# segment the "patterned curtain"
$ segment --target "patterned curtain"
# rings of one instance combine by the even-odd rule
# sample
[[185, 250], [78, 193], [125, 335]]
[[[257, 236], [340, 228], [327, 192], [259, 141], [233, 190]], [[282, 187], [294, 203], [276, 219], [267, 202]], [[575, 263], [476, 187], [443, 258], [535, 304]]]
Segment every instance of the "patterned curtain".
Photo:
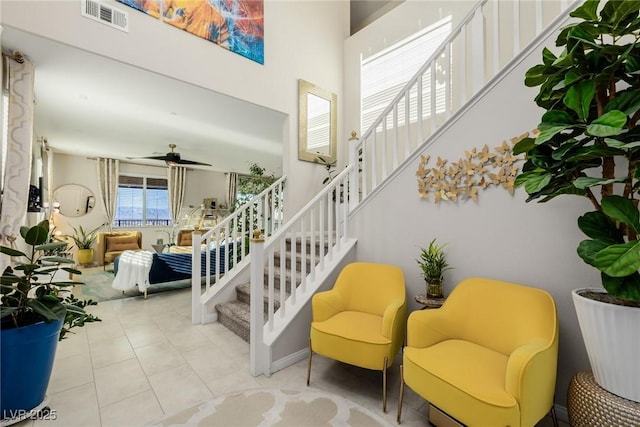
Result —
[[180, 211], [183, 204], [186, 182], [186, 167], [170, 166], [168, 169], [168, 185], [169, 205], [172, 221], [174, 225], [178, 224], [180, 217]]
[[97, 171], [99, 182], [99, 190], [103, 208], [106, 225], [111, 230], [116, 211], [117, 203], [117, 198], [119, 175], [119, 160], [107, 158], [97, 158]]
[[[13, 55], [16, 59], [2, 55], [3, 61], [7, 61], [8, 75], [3, 75], [2, 89], [4, 93], [8, 85], [8, 111], [2, 111], [8, 116], [7, 129], [2, 129], [2, 133], [7, 135], [6, 141], [3, 137], [1, 142], [6, 145], [5, 169], [1, 171], [3, 176], [0, 200], [0, 244], [7, 246], [15, 246], [15, 242], [19, 234], [19, 227], [25, 224], [30, 181], [33, 132], [33, 112], [34, 94], [33, 87], [34, 75], [32, 63], [25, 58]], [[0, 260], [0, 272], [4, 270], [9, 263], [9, 257], [2, 256]]]
[[237, 188], [238, 174], [234, 172], [228, 172], [227, 175], [227, 197], [228, 207], [232, 212], [235, 208]]

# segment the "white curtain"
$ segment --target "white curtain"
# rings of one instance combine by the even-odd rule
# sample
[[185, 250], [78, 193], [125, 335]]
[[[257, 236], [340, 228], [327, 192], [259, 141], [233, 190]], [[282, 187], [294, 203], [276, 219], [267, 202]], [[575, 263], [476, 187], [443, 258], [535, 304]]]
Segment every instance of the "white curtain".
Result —
[[99, 191], [104, 213], [105, 222], [109, 229], [112, 230], [112, 224], [114, 219], [117, 206], [117, 197], [119, 178], [119, 160], [108, 158], [97, 158], [97, 174], [99, 182]]
[[[3, 61], [7, 61], [8, 75], [3, 75], [3, 101], [8, 86], [8, 109], [2, 112], [7, 115], [7, 129], [4, 129], [4, 119], [2, 126], [2, 135], [7, 135], [6, 139], [2, 137], [2, 156], [6, 155], [4, 167], [1, 171], [3, 175], [0, 202], [0, 244], [7, 246], [15, 246], [15, 242], [19, 234], [19, 227], [25, 224], [31, 171], [31, 161], [33, 134], [33, 115], [34, 93], [33, 87], [34, 75], [32, 63], [25, 58], [20, 62], [2, 54]], [[3, 256], [0, 259], [0, 273], [9, 265], [9, 257]]]
[[167, 173], [168, 179], [168, 184], [169, 206], [172, 221], [174, 225], [178, 224], [180, 217], [180, 211], [183, 203], [186, 183], [186, 168], [177, 166], [170, 166]]
[[227, 196], [228, 208], [232, 211], [234, 210], [236, 202], [237, 183], [238, 179], [238, 174], [234, 172], [228, 172], [227, 175]]

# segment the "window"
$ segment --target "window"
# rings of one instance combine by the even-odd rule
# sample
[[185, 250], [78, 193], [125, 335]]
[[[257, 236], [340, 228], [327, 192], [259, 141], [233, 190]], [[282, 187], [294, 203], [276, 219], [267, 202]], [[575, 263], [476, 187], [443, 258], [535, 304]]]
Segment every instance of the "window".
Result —
[[[442, 43], [451, 32], [451, 15], [427, 28], [361, 61], [361, 120], [362, 132], [367, 131], [372, 124], [395, 97]], [[436, 84], [436, 113], [445, 111], [444, 84]], [[410, 121], [416, 121], [417, 104], [415, 90], [410, 95]], [[429, 70], [423, 77], [423, 87], [426, 93], [430, 89], [431, 79]], [[423, 117], [431, 116], [430, 105], [423, 105]], [[399, 109], [399, 123], [404, 121], [404, 109]]]
[[135, 176], [120, 175], [119, 180], [116, 215], [113, 226], [120, 227], [163, 226], [171, 224], [171, 217], [169, 212], [168, 189], [167, 179], [163, 178], [158, 178]]

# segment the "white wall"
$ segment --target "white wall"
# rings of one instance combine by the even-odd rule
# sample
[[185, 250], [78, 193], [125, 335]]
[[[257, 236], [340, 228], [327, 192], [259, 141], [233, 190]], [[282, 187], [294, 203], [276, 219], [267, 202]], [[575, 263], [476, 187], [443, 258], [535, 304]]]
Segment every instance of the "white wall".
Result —
[[323, 169], [319, 165], [297, 160], [297, 127], [298, 79], [304, 79], [337, 94], [339, 101], [338, 119], [339, 123], [338, 135], [345, 140], [342, 123], [342, 108], [343, 42], [349, 33], [349, 4], [345, 1], [328, 1], [318, 0], [296, 1], [265, 0], [265, 64], [261, 65], [224, 49], [214, 44], [162, 23], [158, 20], [113, 1], [115, 7], [129, 10], [129, 33], [125, 33], [80, 16], [80, 2], [59, 0], [49, 1], [8, 1], [0, 2], [2, 23], [8, 25], [103, 55], [127, 63], [282, 112], [289, 115], [283, 134], [284, 173], [291, 177], [287, 187], [288, 194], [286, 210], [287, 216], [299, 209], [321, 186]]
[[[418, 198], [416, 172], [419, 161], [415, 157], [386, 187], [359, 210], [352, 222], [357, 235], [358, 260], [398, 264], [405, 273], [411, 308], [419, 308], [412, 298], [417, 294], [426, 292], [416, 261], [420, 248], [427, 245], [432, 238], [447, 244], [447, 259], [454, 269], [445, 274], [445, 293], [449, 293], [460, 280], [472, 276], [484, 276], [533, 286], [549, 291], [556, 301], [560, 324], [560, 340], [559, 369], [555, 402], [566, 407], [566, 394], [570, 378], [578, 371], [589, 367], [570, 294], [573, 288], [600, 286], [599, 273], [579, 260], [575, 249], [583, 237], [576, 226], [577, 217], [592, 208], [588, 200], [577, 197], [563, 197], [545, 204], [525, 203], [526, 195], [520, 188], [512, 197], [503, 189], [493, 188], [480, 192], [478, 202], [467, 201], [456, 204], [444, 202], [438, 204]], [[525, 70], [541, 61], [541, 45], [493, 90], [484, 97], [451, 128], [445, 131], [433, 144], [423, 151], [434, 159], [438, 156], [454, 162], [465, 155], [464, 150], [487, 145], [494, 147], [537, 126], [542, 112], [532, 101], [538, 91], [523, 86]], [[545, 42], [546, 47], [553, 45], [553, 37]]]

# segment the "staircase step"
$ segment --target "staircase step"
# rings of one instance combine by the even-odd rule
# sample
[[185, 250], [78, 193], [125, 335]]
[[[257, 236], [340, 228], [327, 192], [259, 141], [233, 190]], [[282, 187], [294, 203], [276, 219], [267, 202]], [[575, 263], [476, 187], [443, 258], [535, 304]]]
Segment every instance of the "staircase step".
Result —
[[[250, 304], [250, 291], [251, 287], [250, 283], [245, 283], [237, 286], [236, 289], [237, 300], [246, 304]], [[274, 306], [275, 310], [279, 309], [280, 305], [280, 289], [274, 289]], [[264, 294], [264, 306], [266, 312], [268, 309], [268, 288], [265, 287]]]
[[[282, 257], [279, 251], [274, 251], [274, 266], [279, 268], [281, 264]], [[284, 256], [285, 260], [285, 264], [286, 268], [290, 268], [292, 264], [291, 255], [291, 251], [286, 251]], [[297, 252], [295, 258], [296, 270], [301, 271], [302, 264], [302, 260], [300, 252]], [[306, 267], [306, 271], [309, 272], [313, 263], [309, 252], [305, 254]], [[316, 253], [315, 265], [319, 262], [319, 257]]]
[[[242, 338], [244, 341], [249, 342], [250, 332], [250, 282], [236, 286], [236, 296], [237, 300], [218, 304], [215, 307], [218, 314], [218, 321], [233, 332]], [[276, 310], [280, 308], [280, 255], [278, 250], [274, 255], [274, 306]], [[324, 250], [321, 250], [321, 245], [316, 241], [315, 260], [312, 260], [310, 253], [310, 243], [306, 239], [306, 255], [305, 260], [307, 273], [311, 270], [311, 266], [318, 264], [323, 253], [328, 253], [328, 243], [325, 241]], [[293, 244], [291, 239], [287, 239], [286, 243], [285, 264], [287, 268], [285, 275], [285, 292], [289, 293], [291, 289], [291, 273], [289, 269], [291, 266], [291, 248]], [[296, 239], [296, 257], [295, 261], [296, 269], [296, 287], [300, 284], [301, 280], [300, 273], [302, 265], [301, 253], [302, 243], [301, 239]], [[265, 287], [265, 296], [264, 300], [265, 310], [265, 322], [268, 316], [268, 300], [266, 297], [268, 294], [268, 273], [264, 275]]]
[[[316, 237], [315, 250], [316, 256], [322, 253], [327, 254], [329, 246], [326, 237], [324, 244], [324, 251], [321, 250], [320, 242]], [[298, 254], [301, 252], [302, 246], [302, 239], [297, 237], [295, 243], [296, 251]], [[285, 247], [287, 251], [291, 251], [292, 243], [291, 237], [285, 240]], [[310, 254], [311, 245], [309, 239], [305, 239], [306, 252]], [[332, 242], [335, 242], [335, 238], [332, 236]]]
[[237, 300], [235, 301], [230, 301], [216, 305], [215, 308], [218, 314], [218, 321], [241, 338], [248, 343], [250, 336], [250, 308], [249, 304]]

